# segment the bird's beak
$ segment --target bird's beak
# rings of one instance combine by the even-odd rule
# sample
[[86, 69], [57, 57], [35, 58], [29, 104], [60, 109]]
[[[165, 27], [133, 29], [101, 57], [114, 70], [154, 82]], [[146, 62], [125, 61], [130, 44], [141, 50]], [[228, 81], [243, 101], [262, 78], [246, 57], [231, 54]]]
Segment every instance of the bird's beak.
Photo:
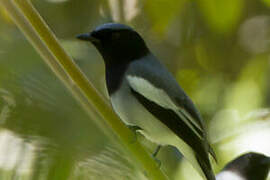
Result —
[[100, 42], [100, 40], [92, 36], [91, 33], [84, 33], [86, 34], [81, 34], [76, 36], [78, 39], [86, 41], [89, 41], [95, 44]]

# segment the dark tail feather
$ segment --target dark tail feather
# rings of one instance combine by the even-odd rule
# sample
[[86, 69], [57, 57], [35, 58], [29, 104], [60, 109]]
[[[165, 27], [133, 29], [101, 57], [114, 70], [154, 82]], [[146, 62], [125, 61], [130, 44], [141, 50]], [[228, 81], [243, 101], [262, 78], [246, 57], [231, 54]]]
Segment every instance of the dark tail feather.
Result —
[[212, 169], [209, 159], [207, 157], [207, 161], [206, 159], [201, 159], [200, 157], [196, 156], [196, 158], [205, 175], [207, 179], [208, 180], [216, 180], [215, 176]]

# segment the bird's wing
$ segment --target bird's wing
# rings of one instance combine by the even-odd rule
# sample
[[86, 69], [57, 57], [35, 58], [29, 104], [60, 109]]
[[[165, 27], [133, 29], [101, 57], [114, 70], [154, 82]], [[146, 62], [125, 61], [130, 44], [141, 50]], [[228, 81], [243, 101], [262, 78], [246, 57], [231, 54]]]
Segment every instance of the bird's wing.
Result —
[[155, 58], [150, 56], [144, 60], [140, 60], [136, 61], [130, 65], [129, 69], [126, 75], [127, 80], [132, 90], [139, 94], [149, 101], [154, 103], [161, 107], [165, 110], [169, 110], [177, 114], [179, 123], [182, 121], [198, 138], [203, 139], [205, 138], [204, 129], [203, 123], [199, 113], [194, 106], [192, 102], [178, 84], [173, 76], [167, 71], [165, 67], [158, 62]]
[[175, 133], [180, 138], [192, 148], [196, 155], [196, 157], [205, 174], [209, 177], [214, 177], [212, 173], [208, 153], [209, 153], [216, 159], [215, 153], [211, 148], [207, 140], [202, 119], [192, 102], [184, 92], [170, 73], [157, 61], [152, 57], [150, 57], [145, 59], [136, 61], [130, 64], [125, 75], [126, 80], [133, 94], [140, 103], [154, 116]]
[[[129, 75], [128, 74], [127, 79], [128, 83], [131, 88], [131, 89], [135, 96], [140, 102], [147, 106], [147, 107], [148, 111], [152, 112], [154, 107], [151, 107], [146, 105], [155, 104], [156, 108], [158, 107], [159, 110], [165, 112], [162, 114], [166, 114], [168, 115], [163, 117], [167, 119], [162, 123], [164, 123], [168, 126], [174, 125], [174, 127], [178, 127], [180, 124], [182, 120], [186, 127], [191, 130], [191, 133], [194, 133], [199, 139], [203, 139], [204, 138], [203, 131], [202, 127], [193, 119], [193, 115], [188, 112], [188, 110], [183, 107], [178, 106], [169, 96], [164, 90], [154, 86], [150, 81], [141, 77]], [[169, 114], [174, 114], [174, 116], [175, 122], [170, 122], [169, 118]]]

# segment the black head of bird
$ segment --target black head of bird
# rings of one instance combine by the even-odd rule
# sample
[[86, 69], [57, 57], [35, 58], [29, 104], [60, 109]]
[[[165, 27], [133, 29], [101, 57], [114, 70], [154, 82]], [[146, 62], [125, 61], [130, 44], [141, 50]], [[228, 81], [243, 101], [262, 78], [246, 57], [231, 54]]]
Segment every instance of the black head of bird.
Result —
[[83, 40], [89, 41], [94, 44], [94, 45], [99, 51], [103, 57], [106, 65], [121, 64], [121, 62], [126, 63], [126, 62], [135, 60], [140, 58], [149, 53], [149, 51], [143, 39], [138, 33], [128, 26], [122, 24], [114, 23], [109, 23], [102, 25], [98, 26], [96, 29], [89, 33], [78, 35], [77, 38]]

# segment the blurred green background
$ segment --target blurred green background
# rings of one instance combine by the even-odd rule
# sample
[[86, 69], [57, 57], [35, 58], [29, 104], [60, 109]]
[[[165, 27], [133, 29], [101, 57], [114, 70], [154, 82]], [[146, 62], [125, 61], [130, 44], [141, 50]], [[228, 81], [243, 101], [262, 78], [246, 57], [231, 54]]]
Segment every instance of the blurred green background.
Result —
[[[155, 0], [151, 1], [131, 0], [32, 0], [33, 4], [56, 35], [67, 52], [73, 57], [75, 61], [100, 92], [107, 98], [104, 80], [104, 65], [100, 55], [92, 45], [78, 41], [75, 37], [78, 34], [91, 31], [100, 24], [113, 21], [127, 24], [131, 26], [141, 34], [152, 51], [170, 70], [184, 89], [196, 104], [207, 123], [209, 138], [218, 156], [219, 164], [213, 163], [216, 173], [230, 160], [242, 153], [250, 151], [260, 152], [270, 156], [270, 82], [270, 0], [199, 0], [195, 1], [187, 0]], [[0, 179], [46, 179], [50, 180], [79, 179], [99, 179], [103, 180], [134, 179], [146, 179], [143, 172], [138, 170], [127, 153], [120, 147], [118, 142], [113, 142], [104, 134], [104, 130], [97, 128], [92, 118], [102, 120], [93, 112], [90, 118], [77, 102], [45, 64], [8, 16], [4, 9], [0, 5]], [[191, 167], [173, 147], [164, 147], [158, 155], [162, 163], [161, 167], [171, 179], [183, 180], [194, 179], [200, 179]], [[152, 152], [155, 146], [139, 135], [139, 139]]]

